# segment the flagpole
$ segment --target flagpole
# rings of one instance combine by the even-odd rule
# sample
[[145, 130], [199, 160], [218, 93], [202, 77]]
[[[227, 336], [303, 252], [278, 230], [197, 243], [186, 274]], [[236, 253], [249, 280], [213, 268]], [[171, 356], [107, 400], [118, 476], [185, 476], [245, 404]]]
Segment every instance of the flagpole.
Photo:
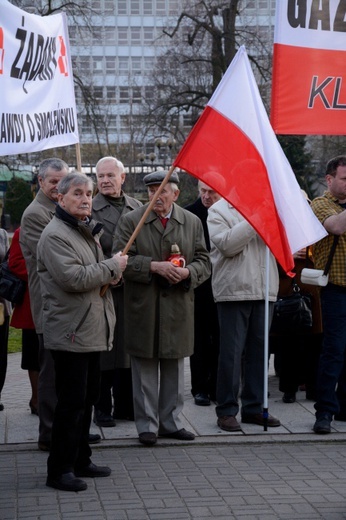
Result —
[[268, 246], [266, 246], [266, 259], [265, 282], [265, 305], [264, 328], [264, 384], [263, 407], [263, 419], [264, 431], [267, 431], [268, 423], [268, 372], [269, 350], [269, 282], [270, 266], [269, 262], [270, 258], [270, 251]]
[[76, 156], [77, 171], [80, 172], [82, 172], [81, 153], [80, 148], [80, 144], [79, 142], [75, 144]]
[[[175, 169], [175, 165], [171, 166], [163, 180], [158, 189], [153, 196], [152, 200], [151, 200], [141, 218], [132, 234], [122, 252], [122, 255], [126, 255], [130, 248], [140, 231], [148, 215], [154, 206], [156, 201], [161, 193], [163, 189], [169, 181], [172, 174]], [[101, 296], [105, 296], [104, 295], [110, 284], [108, 284], [101, 287], [100, 294]]]

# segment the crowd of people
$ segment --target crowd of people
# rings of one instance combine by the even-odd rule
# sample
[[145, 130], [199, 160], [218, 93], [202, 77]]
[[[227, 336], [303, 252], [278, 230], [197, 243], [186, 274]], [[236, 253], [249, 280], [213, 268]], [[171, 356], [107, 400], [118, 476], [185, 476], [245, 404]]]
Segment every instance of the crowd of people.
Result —
[[[31, 412], [39, 417], [38, 448], [49, 453], [47, 464], [47, 486], [66, 491], [82, 491], [88, 487], [83, 477], [108, 477], [110, 468], [92, 463], [90, 443], [100, 442], [100, 436], [89, 432], [92, 419], [100, 427], [114, 427], [117, 419], [134, 420], [140, 444], [152, 446], [162, 437], [193, 442], [195, 435], [183, 427], [181, 418], [184, 402], [184, 358], [190, 357], [191, 391], [196, 406], [208, 406], [214, 401], [218, 428], [230, 432], [240, 431], [240, 422], [272, 427], [280, 427], [280, 419], [263, 413], [265, 317], [265, 291], [269, 293], [269, 314], [271, 319], [276, 299], [293, 291], [291, 282], [278, 268], [275, 258], [270, 254], [269, 287], [265, 288], [265, 245], [257, 233], [235, 208], [205, 183], [198, 182], [199, 197], [184, 209], [179, 203], [179, 174], [158, 170], [144, 176], [149, 202], [144, 204], [124, 193], [125, 168], [115, 157], [102, 157], [96, 165], [96, 192], [91, 178], [79, 172], [70, 173], [68, 165], [60, 159], [50, 158], [41, 162], [38, 173], [39, 192], [23, 214], [20, 227], [15, 232], [9, 250], [9, 237], [4, 229], [0, 229], [0, 261], [9, 252], [9, 265], [14, 274], [28, 283], [23, 301], [13, 307], [2, 299], [3, 315], [0, 326], [0, 398], [6, 374], [9, 325], [22, 329], [22, 368], [28, 372], [32, 392], [29, 403]], [[346, 211], [346, 155], [329, 160], [326, 171], [327, 191], [310, 204], [329, 235], [307, 250], [300, 251], [294, 256], [297, 284], [313, 297], [313, 325], [308, 334], [270, 334], [271, 349], [279, 360], [276, 364], [284, 404], [294, 403], [298, 387], [305, 387], [307, 399], [315, 400], [316, 421], [312, 429], [319, 434], [330, 433], [332, 419], [346, 421], [346, 320]], [[326, 287], [303, 287], [299, 279], [303, 264], [324, 270], [335, 234], [339, 238]], [[173, 261], [174, 251], [180, 260]]]

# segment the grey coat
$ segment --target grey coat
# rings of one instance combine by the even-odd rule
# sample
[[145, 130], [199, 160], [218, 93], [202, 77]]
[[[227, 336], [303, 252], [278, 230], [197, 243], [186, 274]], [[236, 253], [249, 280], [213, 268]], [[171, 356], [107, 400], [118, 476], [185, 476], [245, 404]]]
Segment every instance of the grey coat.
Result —
[[[131, 355], [146, 358], [157, 358], [176, 359], [189, 356], [193, 353], [194, 337], [194, 289], [210, 276], [210, 260], [205, 245], [204, 233], [200, 219], [191, 213], [174, 204], [171, 217], [165, 230], [154, 211], [150, 212], [143, 226], [129, 252], [129, 261], [124, 273], [125, 283], [125, 342], [127, 350]], [[169, 258], [172, 243], [177, 243], [186, 260], [186, 266], [190, 272], [190, 278], [170, 287], [164, 279], [150, 272], [150, 261], [160, 261]], [[119, 226], [119, 237], [115, 244], [116, 250], [123, 250], [146, 208], [144, 206], [122, 217]]]
[[[120, 217], [125, 214], [141, 206], [142, 203], [131, 197], [122, 193], [124, 195], [125, 203], [121, 213], [109, 202], [110, 201], [99, 192], [94, 198], [92, 204], [92, 217], [103, 224], [103, 233], [100, 240], [104, 255], [107, 258], [111, 257], [113, 245], [117, 235], [117, 230]], [[112, 370], [115, 368], [130, 368], [130, 359], [128, 354], [126, 354], [124, 344], [124, 304], [123, 285], [122, 284], [111, 288], [117, 319], [116, 327], [114, 335], [113, 349], [109, 352], [103, 352], [101, 356], [101, 370]]]
[[21, 225], [19, 241], [25, 261], [28, 273], [28, 284], [30, 297], [31, 309], [36, 331], [38, 333], [42, 333], [42, 301], [40, 284], [37, 272], [37, 245], [43, 230], [51, 220], [54, 215], [56, 208], [55, 202], [49, 199], [40, 189], [35, 198], [24, 212], [21, 221]]
[[120, 269], [117, 261], [112, 259], [104, 259], [98, 235], [93, 236], [95, 221], [91, 221], [89, 225], [79, 221], [77, 228], [54, 216], [52, 220], [43, 231], [37, 247], [37, 264], [42, 294], [43, 308], [43, 332], [45, 348], [56, 350], [67, 350], [75, 352], [100, 351], [112, 348], [113, 333], [115, 325], [115, 316], [112, 298], [109, 289], [104, 297], [100, 297], [100, 288], [119, 276]]

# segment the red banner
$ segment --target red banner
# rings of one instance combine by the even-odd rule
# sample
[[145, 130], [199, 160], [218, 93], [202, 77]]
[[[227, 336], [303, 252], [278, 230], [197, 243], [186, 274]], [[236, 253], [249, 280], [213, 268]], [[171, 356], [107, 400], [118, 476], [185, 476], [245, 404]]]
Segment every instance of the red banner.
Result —
[[338, 0], [332, 0], [328, 2], [280, 0], [277, 4], [274, 44], [272, 98], [271, 103], [271, 123], [276, 134], [313, 134], [346, 135], [346, 20], [346, 2]]

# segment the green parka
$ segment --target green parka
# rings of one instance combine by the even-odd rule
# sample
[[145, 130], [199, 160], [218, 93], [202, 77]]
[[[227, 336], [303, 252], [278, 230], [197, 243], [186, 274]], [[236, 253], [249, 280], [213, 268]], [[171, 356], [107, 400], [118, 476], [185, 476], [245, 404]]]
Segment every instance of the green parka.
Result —
[[[206, 249], [202, 225], [199, 218], [173, 203], [172, 214], [165, 229], [154, 211], [149, 213], [135, 241], [129, 251], [129, 261], [124, 273], [125, 285], [125, 346], [130, 355], [146, 358], [176, 359], [192, 355], [194, 342], [194, 289], [209, 277], [211, 272], [209, 255]], [[170, 255], [171, 245], [177, 243], [186, 260], [186, 266], [190, 272], [190, 278], [172, 286], [163, 278], [150, 272], [151, 261], [165, 261]], [[146, 209], [146, 205], [122, 217], [118, 227], [119, 235], [113, 250], [123, 250]]]

